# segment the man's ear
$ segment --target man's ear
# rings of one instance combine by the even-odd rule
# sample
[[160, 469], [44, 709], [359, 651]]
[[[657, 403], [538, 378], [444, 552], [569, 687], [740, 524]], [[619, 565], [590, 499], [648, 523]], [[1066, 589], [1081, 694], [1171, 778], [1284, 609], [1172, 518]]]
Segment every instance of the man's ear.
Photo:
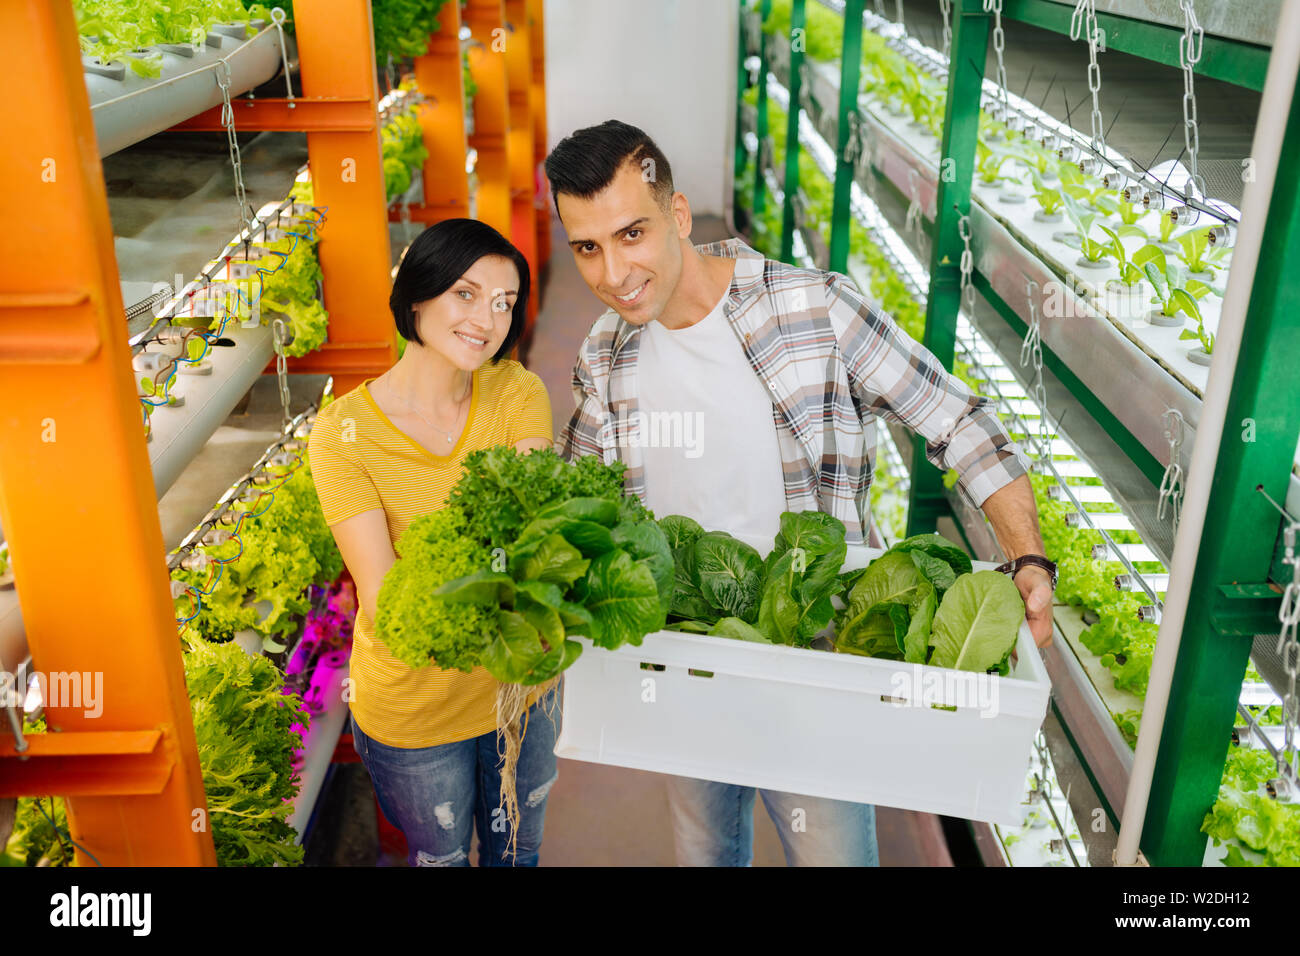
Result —
[[671, 202], [672, 215], [677, 225], [679, 238], [688, 239], [692, 231], [692, 215], [687, 198], [680, 192], [674, 192]]

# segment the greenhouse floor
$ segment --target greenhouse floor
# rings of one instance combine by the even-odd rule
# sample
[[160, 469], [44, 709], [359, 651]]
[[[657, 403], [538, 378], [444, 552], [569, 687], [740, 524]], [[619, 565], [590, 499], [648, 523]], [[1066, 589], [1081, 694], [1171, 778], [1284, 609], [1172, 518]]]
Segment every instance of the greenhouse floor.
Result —
[[[675, 859], [664, 775], [569, 760], [561, 760], [559, 778], [548, 800], [545, 839], [541, 856], [543, 866], [674, 865]], [[541, 376], [551, 395], [557, 436], [570, 413], [572, 362], [581, 340], [602, 309], [577, 274], [561, 225], [552, 220], [553, 255], [543, 277], [544, 301], [526, 359], [528, 366]], [[337, 764], [331, 785], [323, 792], [306, 857], [307, 865], [404, 865], [404, 860], [381, 855], [371, 788], [367, 774], [360, 764]], [[881, 865], [952, 865], [937, 817], [880, 807], [876, 813]], [[785, 862], [778, 835], [760, 800], [755, 809], [754, 866], [782, 866]], [[720, 218], [697, 217], [693, 237], [698, 244], [724, 238], [730, 234]], [[399, 235], [394, 235], [395, 254], [401, 247]]]

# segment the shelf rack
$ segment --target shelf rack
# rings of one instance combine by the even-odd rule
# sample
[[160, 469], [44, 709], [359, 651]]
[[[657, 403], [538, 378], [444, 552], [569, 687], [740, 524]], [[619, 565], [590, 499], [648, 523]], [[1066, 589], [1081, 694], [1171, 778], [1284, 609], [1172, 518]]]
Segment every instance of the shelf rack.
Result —
[[[13, 738], [0, 739], [0, 795], [65, 794], [73, 839], [91, 845], [103, 865], [214, 864], [211, 833], [192, 830], [193, 809], [207, 806], [167, 578], [156, 501], [134, 385], [105, 192], [71, 4], [28, 0], [0, 8], [0, 40], [14, 65], [43, 96], [18, 98], [9, 116], [15, 143], [0, 160], [12, 187], [0, 201], [5, 269], [0, 274], [0, 362], [4, 367], [11, 425], [0, 440], [0, 520], [11, 544], [31, 654], [41, 672], [101, 672], [108, 708], [95, 720], [77, 708], [62, 708], [50, 723], [62, 731], [31, 738], [20, 759]], [[93, 601], [68, 599], [67, 558], [94, 543]], [[89, 470], [93, 470], [93, 494], [87, 494]], [[42, 167], [54, 173], [42, 183]]]
[[[444, 219], [470, 216], [468, 174], [466, 170], [467, 138], [464, 113], [464, 88], [461, 64], [461, 11], [459, 2], [447, 2], [439, 11], [439, 29], [431, 34], [427, 53], [414, 60], [414, 73], [418, 89], [432, 105], [420, 113], [423, 140], [428, 154], [422, 170], [423, 188], [422, 202], [410, 205], [405, 214], [413, 221], [428, 224]], [[389, 218], [399, 218], [395, 210]]]
[[[533, 119], [533, 166], [536, 183], [536, 212], [537, 257], [539, 269], [544, 269], [551, 255], [551, 227], [549, 187], [543, 169], [543, 164], [548, 153], [548, 141], [545, 86], [545, 45], [544, 0], [527, 0], [528, 29], [530, 37], [531, 69], [531, 104]], [[541, 285], [539, 276], [537, 280], [537, 288]]]
[[237, 96], [272, 79], [285, 59], [291, 41], [282, 36], [279, 28], [263, 20], [250, 21], [251, 37], [237, 37], [238, 29], [228, 25], [208, 33], [204, 44], [197, 50], [185, 44], [158, 51], [162, 61], [158, 78], [143, 78], [119, 63], [104, 66], [88, 55], [83, 61], [100, 156], [106, 156], [164, 130], [201, 111], [222, 105], [222, 95], [214, 80], [222, 60], [228, 65], [230, 96]]
[[[7, 191], [0, 212], [6, 222], [5, 269], [0, 274], [0, 359], [10, 391], [11, 427], [0, 441], [0, 518], [13, 552], [25, 641], [36, 669], [43, 673], [99, 673], [110, 705], [93, 721], [76, 708], [56, 707], [47, 713], [53, 733], [28, 737], [21, 755], [13, 738], [0, 741], [0, 796], [59, 794], [67, 797], [71, 834], [105, 865], [209, 865], [216, 862], [210, 832], [192, 830], [194, 810], [206, 804], [165, 562], [155, 477], [142, 431], [132, 363], [132, 344], [119, 285], [105, 187], [71, 4], [26, 0], [5, 6], [0, 19], [12, 61], [46, 96], [11, 115], [17, 146], [1, 161], [11, 183], [32, 185]], [[329, 341], [321, 351], [289, 362], [290, 372], [328, 371], [341, 392], [388, 367], [396, 357], [395, 333], [387, 314], [389, 242], [380, 149], [370, 4], [356, 0], [322, 0], [301, 6], [295, 22], [303, 95], [233, 101], [238, 131], [306, 131], [316, 206], [328, 207], [330, 223], [318, 247], [331, 319]], [[93, 605], [68, 599], [67, 557], [94, 541]], [[226, 381], [242, 381], [267, 365], [270, 349], [245, 341], [241, 366]], [[210, 109], [169, 126], [182, 131], [224, 130], [219, 109]], [[138, 102], [159, 106], [138, 128], [175, 120], [162, 94], [148, 93]], [[16, 611], [6, 615], [6, 666], [15, 667], [11, 627]], [[202, 448], [204, 430], [191, 422], [185, 442]], [[93, 494], [87, 495], [88, 462], [94, 471]]]
[[[1300, 238], [1295, 220], [1300, 201], [1294, 184], [1278, 178], [1271, 199], [1263, 248], [1278, 251], [1260, 262], [1227, 420], [1268, 415], [1268, 434], [1251, 443], [1223, 443], [1209, 513], [1223, 516], [1203, 534], [1187, 621], [1178, 660], [1144, 832], [1143, 850], [1155, 864], [1199, 864], [1206, 844], [1199, 823], [1215, 796], [1252, 635], [1276, 630], [1278, 601], [1266, 581], [1279, 537], [1279, 518], [1253, 489], [1260, 483], [1276, 498], [1295, 501], [1291, 472], [1300, 420], [1295, 396], [1263, 405], [1263, 382], [1284, 381], [1284, 366], [1297, 294], [1280, 269]], [[863, 11], [863, 0], [823, 0], [823, 5], [846, 16], [839, 78], [830, 67], [800, 68], [801, 53], [760, 34], [758, 23], [770, 13], [770, 0], [762, 1], [742, 13], [738, 90], [746, 86], [746, 59], [759, 56], [759, 100], [754, 121], [760, 170], [765, 171], [767, 73], [782, 66], [791, 99], [804, 106], [836, 149], [835, 208], [827, 266], [839, 272], [847, 269], [851, 186], [885, 184], [896, 201], [919, 204], [931, 243], [925, 345], [950, 367], [958, 339], [958, 217], [970, 213], [975, 235], [976, 286], [1016, 336], [1024, 335], [1023, 270], [1005, 269], [1021, 286], [1013, 295], [997, 286], [999, 270], [989, 268], [985, 257], [1001, 244], [1013, 268], [1033, 258], [1020, 242], [993, 235], [995, 224], [970, 193], [977, 119], [987, 86], [983, 73], [991, 15], [979, 0], [955, 0], [951, 62], [964, 65], [953, 72], [940, 63], [948, 88], [943, 142], [926, 156], [846, 91], [857, 91], [863, 22], [911, 46], [899, 27]], [[1045, 363], [1092, 420], [1084, 425], [1116, 437], [1124, 467], [1155, 485], [1169, 460], [1168, 444], [1150, 426], [1152, 407], [1185, 407], [1184, 419], [1195, 424], [1201, 397], [1181, 382], [1183, 395], [1166, 383], [1151, 393], [1151, 357], [1101, 345], [1105, 363], [1120, 359], [1112, 389], [1089, 382], [1068, 364], [1088, 343], [1050, 339], [1044, 329]], [[1097, 15], [1110, 47], [1175, 66], [1181, 28], [1138, 19], [1129, 0], [1116, 0]], [[1197, 72], [1258, 90], [1263, 87], [1270, 55], [1264, 44], [1207, 35]], [[954, 507], [914, 442], [910, 532], [931, 528]], [[1068, 34], [1072, 7], [1045, 0], [1005, 0], [1001, 16]], [[797, 192], [787, 181], [800, 145], [792, 109], [787, 154], [783, 244], [789, 241]], [[1300, 123], [1294, 98], [1281, 155], [1293, 157], [1300, 146]], [[1109, 722], [1094, 693], [1078, 698], [1095, 730]], [[772, 186], [768, 175], [755, 176], [753, 214], [759, 217]], [[1151, 534], [1158, 558], [1169, 562], [1172, 534]], [[1121, 800], [1126, 773], [1120, 772], [1098, 788]], [[1234, 541], [1255, 543], [1244, 562], [1222, 537], [1230, 527]], [[1123, 382], [1163, 401], [1139, 403], [1117, 386]], [[939, 156], [953, 159], [957, 175], [942, 180], [936, 175]], [[980, 514], [963, 523], [984, 530], [983, 548], [997, 548]], [[1061, 716], [1072, 734], [1079, 729], [1080, 706]], [[802, 26], [805, 3], [794, 0], [790, 27]], [[736, 176], [746, 165], [743, 137], [737, 135]], [[1071, 740], [1092, 777], [1087, 744]], [[1103, 736], [1091, 750], [1092, 760], [1114, 743]], [[737, 129], [743, 133], [745, 109], [737, 103]], [[1217, 481], [1225, 469], [1236, 481]], [[806, 77], [813, 96], [799, 90]]]
[[[1053, 683], [1052, 705], [1056, 718], [1069, 725], [1076, 748], [1085, 755], [1093, 776], [1073, 788], [1073, 805], [1078, 816], [1099, 805], [1105, 808], [1113, 821], [1118, 821], [1133, 756], [1080, 660], [1080, 654], [1097, 659], [1071, 641], [1068, 648], [1059, 642], [1043, 655]], [[1000, 415], [1012, 420], [1012, 431], [1032, 432], [1042, 411], [1029, 399], [1028, 385], [1018, 381], [1010, 363], [1004, 363], [983, 335], [962, 315], [957, 328], [957, 347], [990, 387], [987, 391]], [[916, 301], [924, 308], [929, 280], [924, 268], [885, 220], [879, 209], [854, 183], [851, 192], [854, 217], [876, 241]], [[958, 529], [972, 552], [982, 559], [1002, 559], [997, 544], [981, 514], [968, 508], [955, 494], [945, 490]], [[1051, 443], [1052, 469], [1062, 479], [1098, 477], [1075, 447], [1060, 437]], [[806, 115], [800, 117], [799, 148], [811, 155], [824, 176], [833, 175], [833, 153]], [[850, 253], [846, 271], [861, 288], [869, 288], [864, 263]], [[908, 447], [911, 438], [901, 426], [890, 423], [882, 435], [898, 448]], [[786, 109], [790, 95], [775, 78], [768, 77], [768, 98]], [[1058, 638], [1070, 638], [1059, 619], [1074, 610], [1062, 605], [1058, 607]], [[807, 229], [802, 226], [795, 234], [796, 247]], [[1132, 559], [1155, 557], [1149, 553]], [[1123, 514], [1104, 517], [1123, 519]]]
[[[242, 99], [233, 104], [237, 131], [305, 131], [316, 206], [329, 208], [330, 228], [317, 247], [324, 279], [324, 301], [330, 315], [329, 337], [320, 350], [289, 360], [289, 373], [332, 373], [339, 395], [387, 369], [397, 358], [396, 332], [388, 316], [390, 249], [378, 127], [378, 97], [370, 4], [349, 0], [320, 0], [296, 10], [295, 29], [301, 67], [301, 97]], [[213, 108], [172, 127], [176, 131], [223, 131], [220, 109]]]

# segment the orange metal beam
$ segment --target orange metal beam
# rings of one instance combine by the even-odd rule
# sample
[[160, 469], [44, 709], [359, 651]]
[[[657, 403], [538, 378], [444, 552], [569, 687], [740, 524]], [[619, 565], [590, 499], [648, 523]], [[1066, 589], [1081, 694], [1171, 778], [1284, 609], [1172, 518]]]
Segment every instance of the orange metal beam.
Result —
[[[389, 346], [385, 338], [369, 341], [354, 341], [343, 343], [324, 342], [319, 350], [287, 360], [287, 371], [291, 374], [303, 373], [312, 374], [329, 374], [335, 377], [334, 394], [344, 394], [344, 388], [338, 383], [351, 380], [354, 386], [364, 379], [374, 375], [373, 369], [381, 367], [386, 370], [393, 363], [386, 358]], [[386, 304], [382, 317], [389, 327], [395, 327]], [[265, 370], [264, 374], [275, 374], [274, 359]]]
[[414, 71], [418, 88], [433, 105], [421, 113], [422, 138], [429, 155], [423, 166], [424, 200], [423, 207], [410, 209], [413, 221], [430, 223], [446, 218], [468, 217], [469, 213], [469, 192], [468, 175], [465, 170], [467, 147], [464, 111], [464, 86], [462, 74], [459, 33], [461, 24], [459, 2], [449, 2], [439, 10], [439, 30], [430, 35], [429, 53], [414, 60]]
[[470, 27], [473, 43], [468, 52], [470, 71], [477, 87], [474, 103], [474, 133], [469, 142], [477, 151], [477, 218], [491, 225], [508, 238], [512, 233], [510, 185], [510, 170], [507, 151], [508, 114], [506, 53], [508, 40], [503, 0], [469, 0], [464, 11], [465, 23]]
[[0, 779], [0, 797], [35, 796], [51, 794], [66, 796], [119, 796], [162, 793], [175, 765], [174, 755], [160, 730], [127, 732], [72, 732], [31, 735], [26, 738], [28, 748], [19, 755], [12, 739], [0, 740], [0, 759], [15, 758], [4, 764], [5, 772]]
[[[290, 100], [284, 98], [236, 99], [231, 101], [236, 129], [240, 131], [343, 131], [366, 132], [377, 127], [376, 105], [364, 97], [303, 97]], [[215, 107], [170, 127], [169, 132], [221, 131], [226, 128], [221, 120], [221, 107]]]
[[537, 192], [537, 251], [539, 266], [543, 268], [551, 256], [550, 207], [549, 184], [546, 179], [543, 164], [548, 152], [546, 95], [545, 90], [545, 55], [544, 0], [527, 0], [530, 29], [530, 49], [532, 57], [532, 74], [533, 94], [532, 103], [534, 122], [534, 158], [536, 166]]
[[289, 362], [289, 371], [327, 371], [335, 373], [335, 392], [342, 396], [366, 378], [381, 374], [397, 360], [396, 330], [388, 308], [391, 260], [386, 199], [378, 127], [378, 96], [370, 0], [315, 0], [295, 6], [295, 27], [305, 96], [365, 102], [370, 124], [364, 131], [317, 130], [308, 132], [308, 151], [316, 205], [328, 208], [328, 223], [322, 231], [318, 251], [323, 274], [324, 303], [330, 315], [328, 341], [320, 353]]
[[[83, 767], [100, 764], [102, 786], [114, 788], [115, 796], [69, 796], [70, 834], [106, 865], [214, 865], [211, 832], [191, 827], [207, 810], [169, 585], [155, 493], [133, 376], [101, 164], [96, 147], [72, 6], [67, 0], [11, 0], [0, 5], [0, 47], [6, 63], [41, 95], [12, 95], [6, 113], [6, 148], [0, 152], [0, 223], [0, 377], [4, 398], [0, 422], [0, 517], [15, 558], [13, 567], [35, 671], [89, 675], [103, 709], [62, 701], [45, 712], [48, 727], [83, 742], [83, 755], [26, 761], [68, 760], [68, 788]], [[127, 758], [105, 733], [135, 733], [160, 734], [160, 749]], [[139, 793], [146, 775], [122, 763], [138, 758], [154, 769], [169, 767], [152, 793]], [[26, 780], [29, 772], [16, 756], [0, 755], [0, 779]], [[32, 742], [38, 752], [54, 745]], [[85, 573], [69, 575], [73, 563]]]
[[[407, 207], [407, 217], [410, 221], [431, 224], [449, 218], [466, 217], [468, 213], [467, 206], [447, 204], [449, 205], [411, 205]], [[395, 206], [389, 209], [388, 217], [390, 222], [404, 222], [400, 206]]]
[[[526, 0], [505, 0], [505, 10], [510, 29], [506, 52], [509, 119], [508, 148], [511, 194], [511, 238], [528, 262], [536, 291], [538, 271], [535, 196], [534, 132], [532, 106], [532, 63], [529, 22]], [[528, 300], [526, 334], [531, 328], [537, 313], [539, 297], [535, 292]]]

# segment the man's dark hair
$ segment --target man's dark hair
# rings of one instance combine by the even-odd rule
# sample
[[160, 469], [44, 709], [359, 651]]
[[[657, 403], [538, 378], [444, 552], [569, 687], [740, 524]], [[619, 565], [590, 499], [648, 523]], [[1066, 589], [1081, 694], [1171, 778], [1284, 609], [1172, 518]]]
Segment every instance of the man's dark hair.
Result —
[[545, 171], [550, 183], [558, 214], [558, 194], [565, 193], [584, 199], [590, 199], [607, 187], [624, 164], [631, 163], [649, 175], [648, 183], [659, 205], [668, 212], [674, 191], [670, 164], [655, 142], [640, 128], [612, 119], [599, 125], [578, 130], [560, 141], [545, 160]]
[[524, 332], [530, 281], [529, 267], [524, 255], [493, 227], [481, 221], [463, 218], [454, 218], [441, 221], [423, 231], [409, 247], [398, 269], [389, 302], [398, 332], [407, 341], [422, 344], [412, 306], [443, 294], [483, 256], [501, 256], [513, 262], [519, 274], [519, 288], [513, 307], [509, 332], [491, 361], [496, 362], [508, 355]]

